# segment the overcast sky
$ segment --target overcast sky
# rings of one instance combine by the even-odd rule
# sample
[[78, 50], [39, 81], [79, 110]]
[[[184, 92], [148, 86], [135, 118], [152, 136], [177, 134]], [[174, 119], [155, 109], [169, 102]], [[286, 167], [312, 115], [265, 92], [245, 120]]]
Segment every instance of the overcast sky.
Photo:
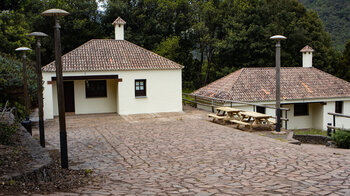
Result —
[[98, 10], [103, 12], [104, 10], [105, 12], [105, 8], [103, 6], [106, 2], [108, 0], [96, 0], [96, 1], [98, 4]]

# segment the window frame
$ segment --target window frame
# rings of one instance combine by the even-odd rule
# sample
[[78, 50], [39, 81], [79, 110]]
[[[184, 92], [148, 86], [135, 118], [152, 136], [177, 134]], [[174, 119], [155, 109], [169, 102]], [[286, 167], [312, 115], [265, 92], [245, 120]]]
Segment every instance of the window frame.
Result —
[[[309, 104], [307, 103], [295, 103], [294, 106], [294, 116], [308, 116], [309, 114]], [[298, 111], [296, 110], [297, 108], [300, 109], [301, 106], [304, 106], [305, 108], [304, 107], [302, 111]], [[295, 107], [299, 105], [300, 107], [298, 108], [299, 107]], [[306, 109], [305, 111], [303, 110]]]
[[[256, 112], [264, 114], [266, 114], [266, 107], [258, 106], [256, 106]], [[262, 112], [258, 111], [260, 110], [264, 111]]]
[[[86, 80], [85, 83], [85, 98], [106, 98], [107, 96], [107, 80]], [[103, 91], [104, 92], [100, 91], [103, 93], [99, 94], [90, 93], [88, 92], [94, 90], [90, 88], [92, 88], [91, 85], [90, 87], [91, 83], [103, 83], [104, 89], [102, 89]], [[88, 87], [88, 83], [90, 83], [89, 85]], [[95, 90], [94, 92], [96, 92]]]
[[[134, 85], [135, 97], [146, 97], [147, 95], [147, 84], [146, 79], [135, 79]], [[137, 91], [137, 87], [139, 87], [140, 89], [141, 85], [143, 88], [143, 90], [138, 89]], [[137, 84], [137, 82], [143, 82], [143, 85]]]
[[[337, 113], [342, 114], [343, 112], [343, 106], [344, 102], [342, 101], [336, 101], [335, 104], [335, 113]], [[340, 113], [339, 111], [340, 109]]]

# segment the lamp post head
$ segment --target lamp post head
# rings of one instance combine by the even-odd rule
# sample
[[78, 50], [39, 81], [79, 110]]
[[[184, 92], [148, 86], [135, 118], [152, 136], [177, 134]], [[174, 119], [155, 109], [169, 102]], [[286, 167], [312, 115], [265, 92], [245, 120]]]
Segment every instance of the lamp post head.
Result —
[[22, 52], [31, 51], [31, 49], [26, 47], [20, 47], [14, 50], [17, 51]]
[[281, 35], [275, 35], [269, 38], [273, 40], [279, 41], [287, 39], [285, 36]]
[[46, 10], [40, 14], [43, 16], [65, 16], [70, 14], [66, 11], [61, 9], [48, 9], [50, 10]]
[[28, 36], [33, 36], [37, 38], [40, 37], [44, 37], [49, 36], [47, 34], [40, 32], [33, 32], [27, 35]]

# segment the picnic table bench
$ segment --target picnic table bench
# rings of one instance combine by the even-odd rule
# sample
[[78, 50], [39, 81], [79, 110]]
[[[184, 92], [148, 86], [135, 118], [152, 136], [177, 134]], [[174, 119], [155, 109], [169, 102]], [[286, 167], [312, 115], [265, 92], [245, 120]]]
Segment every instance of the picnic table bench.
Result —
[[213, 118], [213, 121], [217, 120], [228, 121], [232, 119], [239, 119], [239, 112], [243, 111], [242, 110], [234, 108], [226, 107], [220, 107], [216, 108], [217, 112], [216, 114], [208, 114], [208, 118], [209, 117]]
[[249, 131], [252, 131], [253, 126], [263, 125], [265, 122], [273, 131], [273, 127], [271, 126], [275, 123], [272, 121], [268, 119], [272, 117], [272, 116], [256, 112], [251, 112], [241, 111], [243, 112], [239, 112], [240, 118], [239, 120], [230, 120], [230, 122], [237, 124], [237, 128], [239, 128], [240, 125], [248, 126], [249, 127]]

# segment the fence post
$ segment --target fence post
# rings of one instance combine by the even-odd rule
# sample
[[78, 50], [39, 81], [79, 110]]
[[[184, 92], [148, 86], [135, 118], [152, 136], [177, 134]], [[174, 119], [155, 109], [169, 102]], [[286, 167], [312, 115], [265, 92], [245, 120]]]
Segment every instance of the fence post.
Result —
[[[331, 136], [332, 129], [328, 127], [327, 128], [327, 135], [330, 136]], [[328, 122], [328, 126], [331, 126], [333, 124], [329, 123]]]
[[232, 109], [232, 102], [230, 102], [230, 106]]
[[196, 109], [197, 107], [197, 98], [195, 94], [194, 98], [195, 100], [195, 104], [194, 105]]
[[212, 99], [212, 111], [214, 114], [214, 101], [216, 100]]
[[287, 115], [288, 111], [286, 109], [285, 114], [285, 120], [286, 118], [285, 125], [285, 129], [288, 130], [287, 126], [288, 122], [287, 119], [288, 119]]

